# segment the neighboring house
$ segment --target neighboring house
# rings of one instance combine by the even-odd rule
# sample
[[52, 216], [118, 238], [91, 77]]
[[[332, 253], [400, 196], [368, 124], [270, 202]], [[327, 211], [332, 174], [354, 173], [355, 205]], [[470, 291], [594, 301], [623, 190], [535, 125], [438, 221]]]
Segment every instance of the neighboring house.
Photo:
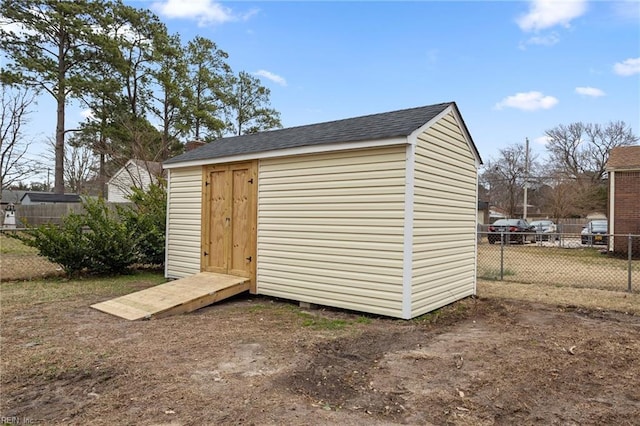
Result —
[[3, 189], [1, 195], [2, 197], [0, 201], [0, 208], [3, 208], [10, 204], [16, 205], [20, 203], [20, 200], [27, 191], [23, 190]]
[[165, 273], [168, 278], [186, 277], [204, 271], [250, 277], [252, 293], [408, 319], [415, 317], [476, 293], [477, 169], [482, 161], [455, 103], [445, 103], [397, 111], [221, 139], [166, 161], [163, 166], [168, 169], [167, 248]]
[[114, 203], [122, 203], [129, 202], [128, 197], [132, 193], [130, 188], [135, 188], [146, 189], [152, 183], [157, 183], [160, 177], [163, 175], [162, 164], [158, 162], [153, 162], [131, 159], [125, 165], [115, 173], [107, 183], [107, 201]]
[[508, 217], [507, 211], [499, 207], [491, 205], [489, 211], [489, 222], [487, 223], [492, 223], [496, 220], [505, 218], [509, 218]]
[[489, 203], [485, 201], [478, 201], [477, 206], [477, 210], [478, 219], [477, 217], [478, 224], [485, 224], [489, 223], [490, 212], [489, 209]]
[[38, 192], [25, 192], [20, 200], [20, 204], [24, 205], [45, 204], [75, 203], [79, 203], [82, 201], [80, 196], [77, 194], [61, 194]]
[[[617, 235], [640, 235], [640, 146], [614, 147], [610, 152], [606, 167], [609, 177], [609, 233]], [[628, 238], [616, 236], [610, 250], [620, 253], [628, 253]], [[640, 253], [640, 237], [636, 237], [632, 249], [634, 253]]]

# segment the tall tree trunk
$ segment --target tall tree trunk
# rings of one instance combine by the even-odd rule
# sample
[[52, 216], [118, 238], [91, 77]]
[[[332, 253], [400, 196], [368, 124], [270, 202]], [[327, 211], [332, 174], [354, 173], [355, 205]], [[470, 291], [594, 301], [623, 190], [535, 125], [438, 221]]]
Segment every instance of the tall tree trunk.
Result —
[[105, 199], [107, 198], [106, 182], [105, 175], [105, 156], [104, 152], [101, 152], [99, 156], [99, 173], [98, 182], [101, 196]]
[[64, 34], [60, 34], [59, 52], [58, 75], [58, 85], [56, 97], [57, 107], [56, 139], [55, 148], [55, 161], [54, 194], [64, 194], [65, 190], [64, 183], [64, 168], [65, 126], [65, 98], [66, 94], [65, 77], [65, 72], [66, 64], [64, 58], [64, 50], [65, 46], [62, 40], [64, 40]]

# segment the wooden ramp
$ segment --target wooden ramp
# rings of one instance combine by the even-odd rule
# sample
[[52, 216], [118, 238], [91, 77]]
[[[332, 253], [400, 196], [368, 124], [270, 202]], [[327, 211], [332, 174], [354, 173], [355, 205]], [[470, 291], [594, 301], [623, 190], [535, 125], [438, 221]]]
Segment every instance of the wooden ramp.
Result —
[[205, 272], [159, 285], [140, 291], [92, 305], [91, 307], [106, 313], [130, 320], [158, 318], [190, 312], [250, 289], [250, 279], [242, 277]]

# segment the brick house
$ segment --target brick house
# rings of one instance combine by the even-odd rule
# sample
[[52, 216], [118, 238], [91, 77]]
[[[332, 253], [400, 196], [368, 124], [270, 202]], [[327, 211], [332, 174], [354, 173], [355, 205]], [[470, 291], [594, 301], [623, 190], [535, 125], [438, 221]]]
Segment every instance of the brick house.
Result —
[[[621, 235], [614, 238], [614, 242], [610, 247], [614, 252], [628, 254], [628, 238], [621, 236], [629, 234], [640, 235], [640, 146], [625, 146], [612, 148], [606, 167], [609, 177], [609, 234]], [[632, 250], [634, 254], [640, 254], [640, 237], [636, 237], [633, 241]]]

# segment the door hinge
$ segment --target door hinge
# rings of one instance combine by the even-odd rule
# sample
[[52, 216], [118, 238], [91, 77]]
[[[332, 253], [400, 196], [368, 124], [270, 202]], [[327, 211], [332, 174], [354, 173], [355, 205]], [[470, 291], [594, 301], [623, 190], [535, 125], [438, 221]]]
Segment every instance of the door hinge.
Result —
[[252, 261], [252, 256], [250, 256], [245, 259], [250, 262]]
[[248, 182], [252, 184], [253, 184], [253, 178], [251, 178]]

